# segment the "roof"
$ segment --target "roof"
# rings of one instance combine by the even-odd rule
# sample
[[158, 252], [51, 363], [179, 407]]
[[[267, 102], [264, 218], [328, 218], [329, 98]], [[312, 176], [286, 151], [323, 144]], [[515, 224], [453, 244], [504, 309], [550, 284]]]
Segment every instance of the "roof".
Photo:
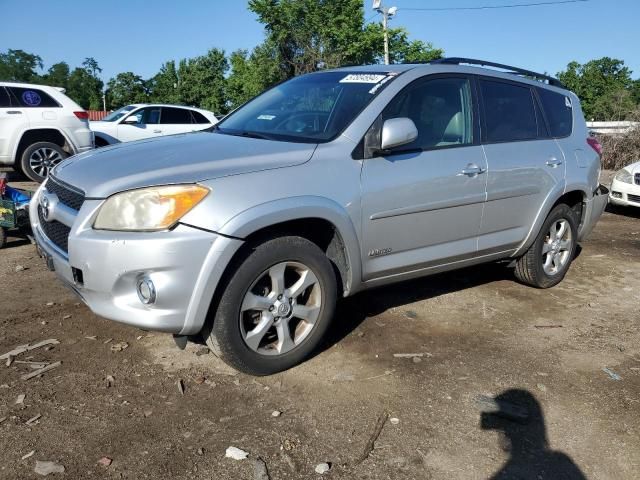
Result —
[[20, 88], [28, 87], [42, 89], [52, 89], [60, 92], [64, 92], [64, 88], [60, 87], [53, 86], [40, 84], [27, 83], [23, 82], [16, 82], [0, 81], [0, 86], [17, 87], [22, 87]]

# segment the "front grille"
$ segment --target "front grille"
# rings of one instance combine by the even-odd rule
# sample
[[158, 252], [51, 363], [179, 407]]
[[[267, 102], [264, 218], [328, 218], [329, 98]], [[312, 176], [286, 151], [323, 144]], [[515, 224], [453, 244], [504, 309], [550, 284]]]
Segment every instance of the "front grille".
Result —
[[[85, 199], [84, 194], [78, 191], [58, 180], [50, 176], [47, 180], [45, 187], [48, 192], [57, 196], [59, 201], [66, 206], [78, 212], [83, 204]], [[41, 229], [48, 239], [64, 252], [68, 253], [68, 239], [71, 228], [56, 220], [46, 221], [42, 213], [42, 207], [38, 204], [38, 216]]]
[[627, 194], [627, 197], [628, 201], [634, 202], [636, 203], [640, 203], [640, 196], [637, 195]]
[[640, 185], [640, 173], [636, 173], [635, 176], [635, 184]]
[[47, 191], [56, 195], [61, 203], [77, 211], [79, 211], [83, 203], [85, 198], [83, 193], [74, 190], [59, 181], [51, 177], [49, 177], [45, 186]]
[[58, 247], [65, 252], [68, 252], [68, 239], [70, 231], [70, 228], [63, 224], [55, 220], [48, 222], [44, 219], [42, 212], [42, 207], [38, 205], [38, 215], [40, 226], [43, 232], [48, 238], [52, 242]]

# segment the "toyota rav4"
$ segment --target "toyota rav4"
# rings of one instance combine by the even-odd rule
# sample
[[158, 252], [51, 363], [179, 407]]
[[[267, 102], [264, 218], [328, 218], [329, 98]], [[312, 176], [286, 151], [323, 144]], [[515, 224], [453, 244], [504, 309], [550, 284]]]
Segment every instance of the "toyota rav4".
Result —
[[98, 315], [144, 329], [172, 332], [180, 343], [188, 336], [202, 335], [215, 353], [237, 369], [261, 376], [291, 367], [307, 358], [325, 335], [338, 299], [372, 287], [485, 262], [503, 260], [513, 265], [518, 281], [541, 289], [555, 286], [566, 274], [578, 246], [595, 225], [607, 202], [607, 190], [599, 185], [599, 144], [589, 135], [578, 98], [553, 78], [513, 67], [467, 59], [445, 59], [428, 64], [352, 67], [303, 75], [264, 92], [209, 130], [112, 146], [76, 156], [57, 166], [30, 203], [35, 241], [48, 264]]

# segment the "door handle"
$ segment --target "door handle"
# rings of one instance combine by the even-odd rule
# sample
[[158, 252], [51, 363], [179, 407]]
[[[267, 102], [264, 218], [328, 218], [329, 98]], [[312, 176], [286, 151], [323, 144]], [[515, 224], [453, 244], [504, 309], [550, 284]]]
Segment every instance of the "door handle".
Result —
[[8, 113], [6, 114], [22, 114], [22, 112], [20, 111], [15, 111], [11, 110], [6, 112]]
[[152, 133], [162, 133], [162, 130], [156, 129], [152, 131], [154, 132]]
[[549, 160], [546, 161], [546, 165], [552, 167], [552, 168], [556, 168], [563, 163], [563, 162], [555, 157], [550, 157]]
[[457, 176], [461, 176], [465, 175], [471, 177], [472, 177], [485, 172], [486, 170], [474, 164], [468, 164], [467, 167], [460, 171], [457, 175]]

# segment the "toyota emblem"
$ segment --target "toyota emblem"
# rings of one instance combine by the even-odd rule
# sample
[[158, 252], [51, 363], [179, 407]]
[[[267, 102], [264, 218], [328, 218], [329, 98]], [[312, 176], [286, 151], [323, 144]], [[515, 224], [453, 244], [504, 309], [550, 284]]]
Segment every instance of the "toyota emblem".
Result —
[[50, 202], [47, 196], [43, 196], [40, 200], [40, 205], [42, 213], [42, 215], [45, 221], [49, 221], [50, 213]]

